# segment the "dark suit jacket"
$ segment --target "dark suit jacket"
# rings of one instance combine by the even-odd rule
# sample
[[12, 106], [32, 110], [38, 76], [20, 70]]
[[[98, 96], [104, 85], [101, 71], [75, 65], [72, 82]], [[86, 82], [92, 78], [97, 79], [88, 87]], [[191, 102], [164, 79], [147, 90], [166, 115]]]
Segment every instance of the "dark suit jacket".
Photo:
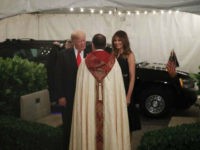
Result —
[[[73, 101], [75, 92], [76, 83], [76, 79], [78, 67], [77, 66], [75, 53], [73, 48], [70, 49], [64, 50], [63, 50], [59, 53], [57, 62], [56, 71], [56, 82], [57, 96], [58, 98], [65, 97], [66, 97], [67, 101]], [[86, 49], [84, 51], [84, 57], [85, 59], [86, 55], [92, 50]]]
[[53, 45], [52, 49], [49, 55], [48, 55], [46, 67], [47, 69], [47, 79], [49, 92], [50, 96], [50, 99], [53, 103], [53, 101], [57, 100], [56, 91], [56, 87], [55, 85], [56, 81], [55, 79], [56, 71], [57, 67], [56, 69], [56, 63], [58, 58], [57, 58], [60, 51], [64, 49], [62, 47], [62, 49], [58, 46], [57, 45]]

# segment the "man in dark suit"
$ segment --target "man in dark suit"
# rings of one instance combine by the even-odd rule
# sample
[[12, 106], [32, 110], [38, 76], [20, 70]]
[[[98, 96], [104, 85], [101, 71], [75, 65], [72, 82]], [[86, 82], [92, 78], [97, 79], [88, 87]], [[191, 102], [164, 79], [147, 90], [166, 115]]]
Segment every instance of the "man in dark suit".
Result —
[[82, 59], [83, 60], [90, 51], [90, 50], [86, 49], [86, 36], [84, 32], [80, 31], [76, 31], [71, 34], [71, 40], [74, 48], [66, 49], [62, 51], [61, 51], [58, 57], [57, 63], [56, 80], [56, 85], [58, 100], [58, 104], [62, 106], [63, 108], [62, 116], [64, 132], [63, 131], [64, 137], [64, 149], [67, 150], [69, 149], [70, 136], [71, 126], [73, 107], [74, 97], [76, 85], [76, 78], [79, 62], [80, 64]]
[[48, 55], [46, 67], [47, 69], [47, 76], [48, 88], [50, 96], [50, 98], [51, 102], [55, 102], [57, 99], [56, 92], [56, 88], [55, 84], [56, 82], [55, 78], [56, 70], [56, 63], [58, 59], [58, 53], [59, 55], [60, 51], [64, 50], [65, 51], [66, 49], [73, 48], [71, 40], [66, 40], [62, 43], [63, 42], [54, 41], [52, 44], [52, 49], [49, 55]]

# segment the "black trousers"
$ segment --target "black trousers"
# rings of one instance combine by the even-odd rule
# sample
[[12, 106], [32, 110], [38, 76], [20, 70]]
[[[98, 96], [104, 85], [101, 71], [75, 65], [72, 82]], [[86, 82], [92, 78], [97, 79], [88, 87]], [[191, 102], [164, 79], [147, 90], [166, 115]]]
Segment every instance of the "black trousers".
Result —
[[134, 131], [142, 129], [141, 128], [141, 123], [140, 116], [139, 112], [134, 103], [131, 103], [128, 107], [128, 113], [129, 125], [130, 131]]
[[69, 150], [70, 139], [71, 127], [72, 120], [73, 108], [73, 101], [68, 101], [66, 106], [61, 109], [63, 109], [62, 112], [63, 128], [63, 141], [64, 139], [63, 144], [64, 144], [63, 146], [63, 150]]

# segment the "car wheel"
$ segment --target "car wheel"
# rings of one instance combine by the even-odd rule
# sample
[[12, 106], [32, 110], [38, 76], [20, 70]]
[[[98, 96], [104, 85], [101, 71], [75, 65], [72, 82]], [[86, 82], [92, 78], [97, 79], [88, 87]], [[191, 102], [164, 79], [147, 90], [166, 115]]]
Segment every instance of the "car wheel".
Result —
[[172, 97], [172, 93], [167, 89], [161, 88], [150, 88], [143, 91], [141, 96], [140, 97], [140, 104], [142, 111], [146, 116], [153, 117], [160, 117], [165, 115], [170, 112], [171, 108]]

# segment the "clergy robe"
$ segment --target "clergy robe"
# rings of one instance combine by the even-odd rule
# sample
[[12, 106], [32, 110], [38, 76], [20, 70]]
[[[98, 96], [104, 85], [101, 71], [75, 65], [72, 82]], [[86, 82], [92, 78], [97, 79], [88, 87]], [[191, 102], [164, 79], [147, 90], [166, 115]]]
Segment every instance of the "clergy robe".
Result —
[[[106, 74], [102, 77], [100, 81], [102, 82], [101, 91], [97, 85], [98, 78], [95, 78], [95, 73], [91, 71], [92, 69], [86, 64], [90, 57], [93, 53], [99, 56], [98, 52], [94, 51], [88, 55], [79, 67], [77, 77], [76, 89], [74, 103], [72, 125], [70, 141], [70, 150], [130, 150], [130, 140], [128, 120], [127, 111], [126, 96], [124, 86], [122, 75], [120, 67], [118, 63], [113, 56], [110, 70], [107, 70]], [[103, 136], [102, 138], [98, 139], [97, 134], [97, 130], [98, 124], [102, 118], [103, 120], [102, 132]], [[101, 62], [105, 60], [105, 56], [101, 54], [102, 58], [95, 58], [93, 62], [96, 62], [97, 68]], [[97, 113], [99, 109], [102, 109], [102, 113], [103, 117], [101, 118], [97, 118]], [[98, 140], [103, 140], [102, 143], [102, 147], [97, 146]], [[98, 108], [98, 106], [97, 102], [104, 104]], [[109, 65], [109, 62], [104, 62], [103, 65]], [[100, 71], [96, 68], [97, 74]], [[103, 50], [102, 53], [106, 53]]]

